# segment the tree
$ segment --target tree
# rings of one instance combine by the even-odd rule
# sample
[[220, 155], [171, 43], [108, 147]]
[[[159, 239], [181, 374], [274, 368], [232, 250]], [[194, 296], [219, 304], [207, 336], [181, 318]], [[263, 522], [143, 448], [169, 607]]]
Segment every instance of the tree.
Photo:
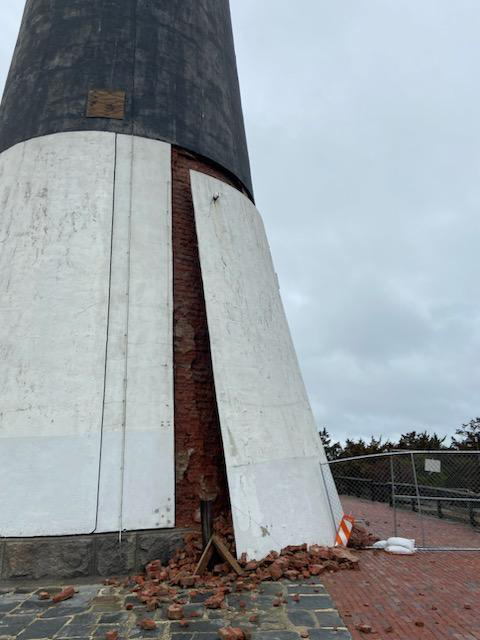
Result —
[[331, 437], [326, 428], [324, 427], [319, 433], [325, 452], [326, 456], [329, 461], [333, 460], [339, 457], [342, 451], [342, 447], [340, 443], [336, 442], [332, 444]]
[[422, 432], [411, 431], [401, 435], [398, 444], [396, 444], [394, 448], [406, 450], [429, 451], [434, 451], [447, 448], [444, 445], [446, 436], [442, 438], [435, 433], [429, 435], [426, 430]]
[[480, 417], [476, 417], [468, 423], [462, 425], [462, 427], [456, 430], [456, 436], [460, 436], [458, 439], [454, 437], [452, 439], [452, 448], [459, 450], [469, 450], [471, 449], [480, 451]]
[[384, 442], [381, 435], [378, 439], [371, 435], [369, 443], [361, 438], [357, 441], [351, 439], [347, 439], [344, 447], [341, 453], [340, 457], [344, 458], [349, 457], [364, 456], [366, 455], [384, 453], [393, 446], [389, 440]]

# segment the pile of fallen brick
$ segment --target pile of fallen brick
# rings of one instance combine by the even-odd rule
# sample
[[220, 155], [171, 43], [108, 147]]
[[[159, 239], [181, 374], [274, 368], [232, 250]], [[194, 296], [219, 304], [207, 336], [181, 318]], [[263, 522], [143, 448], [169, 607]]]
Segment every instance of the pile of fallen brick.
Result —
[[[171, 605], [168, 609], [169, 618], [180, 620], [183, 616], [181, 599], [178, 595], [178, 588], [189, 589], [200, 592], [214, 592], [205, 602], [206, 608], [214, 609], [223, 607], [226, 595], [232, 591], [256, 591], [261, 582], [283, 580], [298, 581], [321, 575], [326, 572], [334, 572], [342, 570], [354, 570], [359, 568], [359, 559], [350, 551], [343, 548], [328, 548], [312, 545], [288, 546], [279, 552], [271, 551], [263, 560], [248, 560], [245, 554], [238, 560], [244, 574], [238, 575], [227, 562], [218, 562], [202, 575], [196, 575], [195, 571], [203, 550], [201, 534], [193, 531], [185, 537], [185, 547], [177, 551], [165, 566], [158, 560], [149, 563], [144, 573], [132, 577], [133, 591], [141, 602], [151, 611], [167, 603]], [[215, 520], [214, 530], [222, 538], [231, 552], [235, 555], [234, 538], [231, 526], [224, 518]]]

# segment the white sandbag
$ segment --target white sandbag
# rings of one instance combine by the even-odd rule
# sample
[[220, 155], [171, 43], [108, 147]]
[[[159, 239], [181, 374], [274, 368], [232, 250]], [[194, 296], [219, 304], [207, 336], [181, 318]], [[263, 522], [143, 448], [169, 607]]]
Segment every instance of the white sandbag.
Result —
[[396, 537], [392, 537], [387, 540], [387, 546], [394, 546], [403, 547], [411, 551], [415, 551], [415, 540], [403, 538]]
[[371, 548], [376, 549], [384, 550], [388, 545], [388, 542], [385, 540], [380, 540], [382, 541], [377, 541], [377, 542], [373, 544]]
[[401, 555], [412, 555], [415, 553], [415, 549], [407, 549], [406, 547], [400, 546], [390, 545], [385, 548], [385, 551], [392, 554]]

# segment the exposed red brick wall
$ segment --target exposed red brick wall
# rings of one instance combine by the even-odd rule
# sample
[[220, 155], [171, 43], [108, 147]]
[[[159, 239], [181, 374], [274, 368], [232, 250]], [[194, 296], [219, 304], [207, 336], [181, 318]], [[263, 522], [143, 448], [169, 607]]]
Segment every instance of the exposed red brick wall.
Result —
[[215, 499], [214, 509], [215, 515], [229, 510], [229, 502], [223, 448], [216, 401], [202, 279], [199, 259], [189, 172], [193, 169], [218, 178], [233, 186], [237, 186], [226, 174], [190, 153], [173, 147], [172, 152], [173, 276], [174, 318], [174, 372], [176, 479], [176, 526], [188, 526], [194, 523], [201, 499]]

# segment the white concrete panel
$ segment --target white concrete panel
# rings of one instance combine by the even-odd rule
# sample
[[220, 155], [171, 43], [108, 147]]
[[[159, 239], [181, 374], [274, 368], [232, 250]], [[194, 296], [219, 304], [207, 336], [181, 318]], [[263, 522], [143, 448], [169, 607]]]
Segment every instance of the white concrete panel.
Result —
[[130, 241], [130, 280], [126, 412], [126, 430], [122, 526], [126, 529], [143, 529], [175, 526], [174, 494], [175, 480], [173, 419], [174, 413], [173, 384], [173, 280], [171, 194], [171, 146], [165, 143], [135, 137], [133, 145], [134, 159], [132, 173], [132, 217]]
[[171, 146], [161, 142], [134, 137], [119, 135], [117, 139], [115, 201], [112, 264], [112, 279], [104, 423], [97, 531], [131, 530], [174, 526], [174, 476], [172, 290], [171, 194]]
[[325, 457], [307, 397], [280, 297], [277, 281], [262, 221], [253, 204], [237, 190], [218, 180], [193, 171], [191, 175], [200, 256], [206, 303], [216, 390], [226, 461], [238, 553], [247, 552], [250, 558], [261, 557], [272, 549], [279, 550], [288, 544], [315, 543], [330, 545], [334, 543], [336, 524], [331, 512], [338, 513], [339, 503], [335, 490], [329, 495], [334, 504], [331, 510], [320, 467]]
[[114, 204], [111, 265], [110, 301], [106, 367], [105, 372], [105, 401], [104, 406], [97, 521], [96, 532], [105, 532], [122, 530], [121, 520], [123, 488], [123, 465], [125, 442], [125, 417], [128, 315], [130, 244], [131, 178], [132, 166], [132, 139], [126, 136], [117, 136], [114, 160], [115, 170]]
[[18, 144], [0, 155], [0, 487], [0, 536], [26, 536], [89, 533], [95, 528], [107, 327], [112, 212], [114, 134], [98, 132], [76, 132], [52, 135]]

